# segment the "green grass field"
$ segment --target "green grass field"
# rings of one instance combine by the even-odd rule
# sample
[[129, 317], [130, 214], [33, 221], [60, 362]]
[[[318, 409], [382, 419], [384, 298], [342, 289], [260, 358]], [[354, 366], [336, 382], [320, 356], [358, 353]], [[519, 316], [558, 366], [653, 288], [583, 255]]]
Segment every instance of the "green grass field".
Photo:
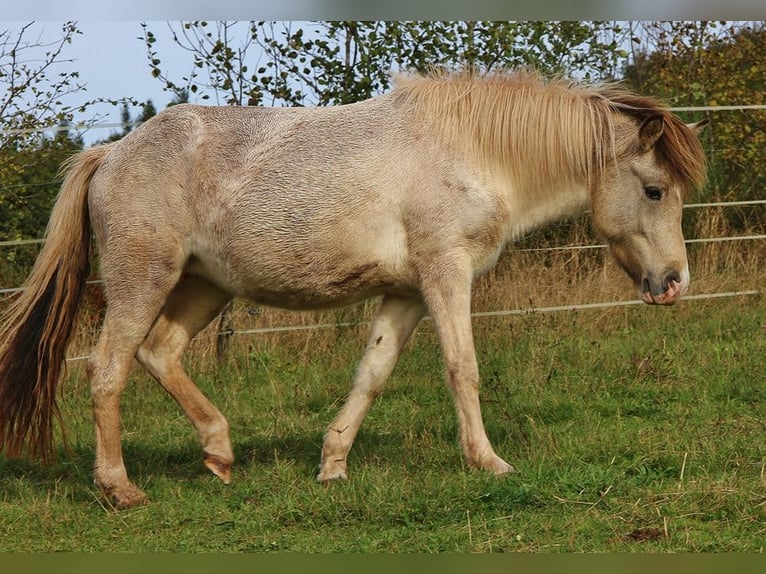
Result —
[[36, 552], [688, 552], [763, 552], [766, 535], [766, 303], [756, 296], [683, 303], [667, 310], [642, 306], [474, 320], [485, 422], [496, 450], [519, 471], [500, 479], [466, 468], [461, 459], [452, 404], [443, 380], [438, 346], [429, 323], [421, 325], [383, 393], [369, 413], [349, 459], [350, 481], [325, 488], [314, 481], [324, 430], [345, 396], [366, 335], [362, 326], [286, 335], [236, 335], [224, 363], [218, 367], [204, 340], [189, 356], [189, 368], [199, 385], [229, 419], [237, 460], [229, 487], [204, 470], [193, 430], [176, 405], [138, 368], [123, 399], [123, 444], [130, 477], [149, 494], [153, 504], [124, 512], [111, 511], [92, 486], [93, 443], [90, 404], [82, 363], [73, 363], [63, 389], [62, 404], [71, 450], [48, 467], [24, 460], [0, 460], [0, 551]]

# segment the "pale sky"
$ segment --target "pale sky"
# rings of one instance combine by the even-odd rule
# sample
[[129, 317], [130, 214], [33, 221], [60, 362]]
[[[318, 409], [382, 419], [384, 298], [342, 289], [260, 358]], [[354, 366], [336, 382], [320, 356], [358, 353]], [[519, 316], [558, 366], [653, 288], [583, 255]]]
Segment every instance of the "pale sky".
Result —
[[[151, 99], [158, 110], [163, 109], [172, 98], [172, 94], [164, 91], [162, 82], [151, 76], [144, 43], [141, 39], [143, 32], [139, 21], [100, 21], [87, 20], [79, 21], [77, 26], [82, 33], [74, 38], [72, 44], [63, 48], [62, 58], [74, 61], [72, 65], [81, 73], [79, 80], [87, 89], [65, 99], [67, 104], [79, 104], [90, 99], [132, 97], [140, 101]], [[170, 41], [165, 22], [150, 22], [149, 27], [163, 42], [157, 49], [163, 61], [176, 68], [180, 73], [173, 75], [179, 77], [190, 69], [191, 59]], [[120, 108], [109, 104], [93, 105], [83, 117], [77, 117], [76, 121], [88, 120], [96, 116], [103, 117], [99, 123], [120, 123]], [[59, 37], [61, 22], [39, 22], [39, 28], [44, 31], [45, 37], [52, 39]], [[87, 142], [109, 136], [109, 129], [94, 129], [84, 136]], [[135, 116], [141, 111], [133, 107], [131, 115]]]
[[[144, 43], [142, 39], [143, 31], [139, 21], [106, 21], [84, 20], [78, 22], [77, 27], [83, 33], [74, 37], [71, 45], [64, 46], [59, 59], [73, 62], [62, 64], [60, 71], [75, 68], [80, 74], [78, 82], [85, 85], [85, 90], [66, 96], [63, 100], [66, 105], [77, 106], [91, 99], [132, 97], [140, 101], [151, 99], [158, 110], [163, 109], [172, 98], [172, 94], [163, 90], [163, 83], [151, 76]], [[191, 58], [180, 50], [170, 39], [165, 22], [149, 22], [150, 28], [158, 36], [157, 50], [161, 59], [174, 68], [173, 78], [178, 78], [190, 70]], [[50, 42], [60, 40], [63, 21], [38, 21], [24, 36], [29, 41]], [[99, 117], [99, 123], [120, 123], [120, 107], [109, 104], [98, 104], [93, 106], [84, 114], [75, 116], [75, 122], [86, 121]], [[83, 136], [87, 144], [109, 136], [110, 128], [94, 128]], [[28, 21], [0, 21], [0, 30], [18, 30]], [[141, 110], [132, 107], [132, 116], [136, 117]]]

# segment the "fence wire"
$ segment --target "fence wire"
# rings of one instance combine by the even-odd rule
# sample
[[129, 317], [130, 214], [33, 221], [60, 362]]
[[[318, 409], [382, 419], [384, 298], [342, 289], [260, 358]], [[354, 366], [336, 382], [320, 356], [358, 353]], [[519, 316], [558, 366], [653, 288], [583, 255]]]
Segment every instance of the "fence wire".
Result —
[[[570, 312], [627, 306], [644, 305], [641, 300], [621, 300], [615, 301], [541, 307], [532, 307], [524, 309], [515, 309], [472, 313], [471, 318], [489, 318], [515, 316], [526, 316], [562, 312]], [[370, 321], [355, 321], [351, 322], [317, 323], [305, 325], [291, 325], [235, 330], [227, 330], [216, 334], [217, 337], [227, 337], [235, 335], [255, 335], [307, 331], [326, 330], [372, 325]], [[722, 298], [754, 296], [760, 296], [762, 292], [755, 290], [738, 291], [691, 295], [684, 296], [684, 301], [693, 301]], [[89, 359], [90, 355], [83, 355], [67, 358], [67, 362], [76, 362]], [[429, 321], [431, 317], [425, 316], [422, 321]]]

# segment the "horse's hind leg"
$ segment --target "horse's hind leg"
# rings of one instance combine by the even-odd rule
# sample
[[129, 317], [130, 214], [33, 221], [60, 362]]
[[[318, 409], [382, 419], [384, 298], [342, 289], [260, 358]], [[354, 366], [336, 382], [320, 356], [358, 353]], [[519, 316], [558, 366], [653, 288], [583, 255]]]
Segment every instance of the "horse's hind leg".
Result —
[[352, 389], [341, 411], [327, 429], [324, 438], [320, 468], [317, 480], [321, 482], [347, 478], [347, 457], [360, 426], [375, 397], [379, 394], [392, 371], [403, 347], [425, 312], [425, 308], [421, 300], [387, 296], [383, 300], [373, 323], [366, 350], [358, 367]]
[[[91, 389], [96, 436], [96, 446], [94, 476], [96, 484], [117, 508], [128, 508], [146, 502], [146, 495], [129, 480], [123, 459], [120, 435], [120, 396], [125, 387], [134, 356], [164, 304], [165, 300], [180, 276], [182, 264], [180, 252], [173, 254], [169, 251], [162, 257], [147, 248], [143, 253], [149, 254], [144, 258], [102, 258], [108, 305], [99, 340], [88, 361], [87, 368]], [[120, 268], [119, 280], [113, 273], [115, 266]], [[178, 265], [168, 265], [172, 260], [178, 260]]]
[[181, 358], [193, 337], [207, 325], [222, 309], [230, 299], [230, 295], [202, 278], [188, 276], [181, 279], [169, 296], [163, 310], [137, 353], [138, 360], [176, 401], [196, 428], [203, 449], [205, 465], [225, 483], [230, 482], [230, 468], [234, 458], [230, 442], [228, 423], [222, 414], [203, 394], [188, 377], [181, 364]]

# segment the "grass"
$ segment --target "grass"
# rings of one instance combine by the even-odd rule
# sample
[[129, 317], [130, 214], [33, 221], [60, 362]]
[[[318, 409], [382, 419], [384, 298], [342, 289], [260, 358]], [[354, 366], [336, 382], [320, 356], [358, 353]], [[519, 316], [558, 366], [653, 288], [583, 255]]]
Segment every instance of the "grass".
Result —
[[[51, 552], [669, 552], [763, 552], [766, 533], [766, 394], [765, 301], [753, 297], [683, 303], [667, 310], [643, 306], [475, 320], [484, 418], [496, 450], [519, 470], [516, 474], [498, 479], [465, 467], [460, 456], [453, 407], [442, 377], [442, 365], [431, 326], [424, 322], [406, 350], [389, 383], [365, 421], [349, 460], [350, 481], [325, 488], [314, 482], [324, 428], [340, 407], [366, 336], [364, 327], [233, 338], [224, 364], [217, 366], [209, 338], [198, 341], [188, 360], [194, 379], [230, 420], [237, 461], [231, 486], [223, 485], [203, 468], [192, 427], [158, 385], [137, 369], [123, 399], [123, 443], [129, 474], [154, 502], [148, 506], [118, 513], [108, 508], [92, 486], [92, 423], [82, 363], [71, 366], [61, 402], [72, 450], [50, 466], [0, 458], [0, 551]], [[283, 315], [239, 313], [234, 321], [285, 322]], [[338, 322], [368, 317], [370, 305], [331, 315]], [[536, 293], [538, 304], [555, 304], [559, 292], [542, 286]], [[478, 285], [477, 308], [494, 306], [488, 286]], [[593, 282], [567, 290], [593, 289]]]

